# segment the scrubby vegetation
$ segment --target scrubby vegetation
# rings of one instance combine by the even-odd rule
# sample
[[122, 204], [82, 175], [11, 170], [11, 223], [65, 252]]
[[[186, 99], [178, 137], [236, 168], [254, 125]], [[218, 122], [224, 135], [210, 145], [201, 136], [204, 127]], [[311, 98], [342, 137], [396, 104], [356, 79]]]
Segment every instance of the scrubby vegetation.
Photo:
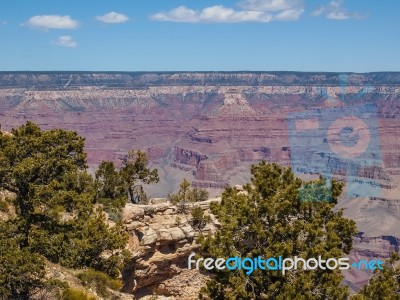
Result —
[[382, 270], [376, 270], [373, 275], [369, 280], [368, 284], [358, 293], [352, 296], [350, 300], [396, 300], [400, 299], [400, 256], [397, 252], [393, 252], [391, 256], [386, 262]]
[[21, 247], [20, 244], [24, 238], [17, 230], [17, 226], [4, 222], [0, 224], [0, 299], [29, 299], [32, 292], [36, 289], [45, 287], [45, 283], [42, 279], [45, 273], [44, 268], [44, 262], [41, 256], [35, 253], [33, 253], [26, 247]]
[[147, 197], [143, 190], [141, 183], [148, 184], [159, 182], [158, 170], [156, 169], [151, 170], [147, 167], [148, 163], [148, 158], [145, 152], [140, 151], [130, 151], [123, 161], [123, 166], [118, 170], [113, 163], [105, 161], [101, 163], [96, 173], [96, 181], [95, 181], [98, 192], [97, 197], [97, 201], [104, 204], [108, 208], [112, 207], [117, 208], [123, 207], [128, 199], [134, 203], [146, 203]]
[[9, 212], [9, 206], [6, 201], [5, 201], [1, 199], [0, 200], [0, 212], [4, 212], [5, 213]]
[[179, 212], [186, 213], [188, 207], [190, 203], [193, 203], [207, 200], [209, 195], [207, 190], [194, 187], [195, 188], [190, 188], [191, 185], [190, 182], [185, 179], [181, 182], [179, 191], [175, 194], [171, 194], [167, 197], [172, 204], [177, 205]]
[[122, 281], [118, 279], [114, 279], [103, 273], [92, 269], [83, 272], [78, 275], [78, 277], [84, 285], [89, 287], [96, 291], [98, 295], [108, 298], [111, 294], [109, 290], [110, 289], [118, 291], [122, 288]]
[[12, 131], [12, 135], [0, 133], [0, 188], [13, 192], [16, 196], [13, 204], [16, 209], [16, 219], [0, 222], [0, 299], [29, 299], [32, 293], [46, 285], [44, 278], [44, 259], [72, 268], [92, 268], [114, 278], [118, 276], [127, 258], [127, 254], [124, 250], [127, 240], [127, 236], [121, 224], [108, 225], [103, 209], [119, 211], [130, 195], [131, 200], [133, 187], [141, 182], [150, 183], [158, 180], [157, 170], [147, 169], [147, 155], [140, 151], [131, 151], [126, 158], [123, 166], [119, 171], [111, 162], [103, 162], [96, 173], [95, 179], [87, 172], [86, 155], [84, 151], [84, 139], [75, 132], [57, 129], [44, 131], [31, 122]]
[[[244, 188], [247, 193], [240, 193], [228, 187], [222, 195], [222, 202], [213, 204], [212, 211], [221, 223], [221, 227], [215, 235], [200, 239], [202, 250], [212, 257], [243, 257], [255, 258], [259, 256], [266, 258], [271, 257], [292, 257], [297, 256], [302, 258], [319, 257], [342, 257], [352, 249], [352, 237], [357, 233], [354, 221], [344, 218], [341, 210], [336, 212], [333, 210], [343, 185], [334, 180], [330, 186], [314, 184], [311, 195], [302, 195], [304, 202], [299, 197], [299, 192], [306, 183], [295, 177], [290, 168], [286, 169], [274, 164], [263, 162], [251, 168], [252, 180]], [[341, 285], [343, 278], [339, 270], [297, 270], [284, 275], [278, 271], [263, 271], [259, 269], [249, 275], [245, 274], [246, 270], [229, 271], [225, 269], [218, 271], [203, 290], [201, 295], [201, 299], [347, 299], [349, 292], [346, 286]], [[330, 192], [331, 202], [320, 201], [315, 197], [313, 202], [311, 197], [320, 194], [324, 195]]]
[[85, 291], [77, 289], [76, 289], [69, 288], [65, 290], [62, 296], [62, 300], [96, 300], [96, 297], [88, 295]]
[[211, 220], [210, 216], [205, 214], [202, 208], [200, 207], [194, 207], [191, 212], [192, 217], [191, 224], [195, 229], [200, 230], [204, 228]]

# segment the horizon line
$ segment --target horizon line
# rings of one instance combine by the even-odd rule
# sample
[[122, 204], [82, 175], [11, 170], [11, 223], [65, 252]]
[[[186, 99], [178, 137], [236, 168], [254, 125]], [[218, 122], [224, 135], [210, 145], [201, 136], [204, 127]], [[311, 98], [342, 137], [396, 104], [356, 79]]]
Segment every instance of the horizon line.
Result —
[[257, 71], [247, 70], [225, 71], [221, 70], [195, 71], [115, 71], [108, 71], [104, 70], [100, 71], [86, 70], [11, 70], [5, 71], [0, 71], [0, 75], [2, 73], [303, 73], [326, 74], [365, 74], [388, 73], [400, 73], [400, 71], [368, 71], [364, 72], [346, 71], [289, 71], [283, 70], [277, 71], [269, 70]]

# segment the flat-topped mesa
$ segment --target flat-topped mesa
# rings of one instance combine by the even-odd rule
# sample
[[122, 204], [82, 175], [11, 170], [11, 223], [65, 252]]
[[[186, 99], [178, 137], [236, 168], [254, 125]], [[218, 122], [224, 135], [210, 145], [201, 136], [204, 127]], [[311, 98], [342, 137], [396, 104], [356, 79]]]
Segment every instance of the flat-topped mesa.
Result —
[[22, 87], [30, 89], [55, 88], [60, 89], [70, 89], [79, 87], [90, 86], [115, 87], [116, 88], [159, 86], [192, 85], [206, 86], [204, 85], [225, 86], [239, 86], [243, 85], [254, 86], [271, 85], [269, 86], [283, 85], [287, 86], [294, 85], [339, 85], [345, 81], [350, 85], [362, 86], [369, 85], [397, 85], [400, 80], [400, 72], [354, 73], [303, 72], [0, 72], [0, 87], [14, 87], [18, 88]]

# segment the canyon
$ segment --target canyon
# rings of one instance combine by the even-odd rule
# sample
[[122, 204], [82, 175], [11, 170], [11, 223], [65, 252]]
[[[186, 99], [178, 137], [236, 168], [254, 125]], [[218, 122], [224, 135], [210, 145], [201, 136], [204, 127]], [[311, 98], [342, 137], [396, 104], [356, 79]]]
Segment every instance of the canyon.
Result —
[[[346, 189], [337, 206], [344, 209], [346, 216], [355, 220], [359, 231], [352, 254], [356, 258], [386, 258], [392, 250], [398, 251], [400, 244], [400, 150], [400, 73], [373, 73], [359, 74], [275, 72], [179, 72], [129, 73], [107, 72], [0, 72], [0, 129], [8, 131], [32, 120], [44, 129], [59, 128], [74, 130], [85, 137], [90, 169], [94, 170], [101, 161], [110, 160], [118, 163], [130, 149], [142, 149], [148, 153], [152, 166], [159, 170], [160, 183], [145, 188], [150, 197], [163, 197], [175, 191], [184, 177], [195, 186], [207, 188], [212, 196], [218, 196], [227, 185], [245, 184], [250, 178], [249, 167], [262, 160], [293, 167], [300, 177], [313, 178], [320, 173], [346, 181]], [[346, 273], [346, 281], [355, 290], [367, 281], [369, 274], [365, 272]], [[154, 286], [155, 282], [139, 283], [139, 287]], [[173, 272], [162, 276], [160, 282], [174, 276]], [[343, 141], [358, 134], [358, 141]], [[355, 125], [353, 129], [346, 125], [351, 120]]]

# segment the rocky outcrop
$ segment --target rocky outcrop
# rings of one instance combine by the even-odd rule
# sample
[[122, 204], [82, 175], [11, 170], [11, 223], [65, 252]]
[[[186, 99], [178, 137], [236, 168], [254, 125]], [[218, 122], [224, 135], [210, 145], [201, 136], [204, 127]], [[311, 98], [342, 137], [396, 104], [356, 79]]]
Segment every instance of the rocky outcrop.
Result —
[[179, 163], [194, 166], [194, 167], [198, 167], [199, 163], [203, 160], [207, 160], [207, 156], [199, 153], [198, 152], [180, 148], [176, 146], [175, 151], [175, 161]]
[[[123, 291], [141, 297], [154, 294], [173, 297], [177, 299], [195, 299], [200, 289], [205, 283], [208, 276], [196, 270], [188, 270], [187, 259], [190, 253], [197, 250], [196, 238], [201, 234], [214, 233], [218, 226], [216, 219], [210, 214], [209, 207], [211, 202], [221, 200], [217, 198], [190, 205], [187, 209], [187, 213], [179, 213], [177, 207], [168, 202], [150, 205], [140, 205], [128, 204], [123, 208], [122, 219], [129, 234], [128, 248], [132, 255], [132, 260], [123, 273], [124, 286]], [[196, 227], [192, 227], [190, 209], [195, 206], [199, 206], [210, 216], [212, 221], [200, 230]]]

